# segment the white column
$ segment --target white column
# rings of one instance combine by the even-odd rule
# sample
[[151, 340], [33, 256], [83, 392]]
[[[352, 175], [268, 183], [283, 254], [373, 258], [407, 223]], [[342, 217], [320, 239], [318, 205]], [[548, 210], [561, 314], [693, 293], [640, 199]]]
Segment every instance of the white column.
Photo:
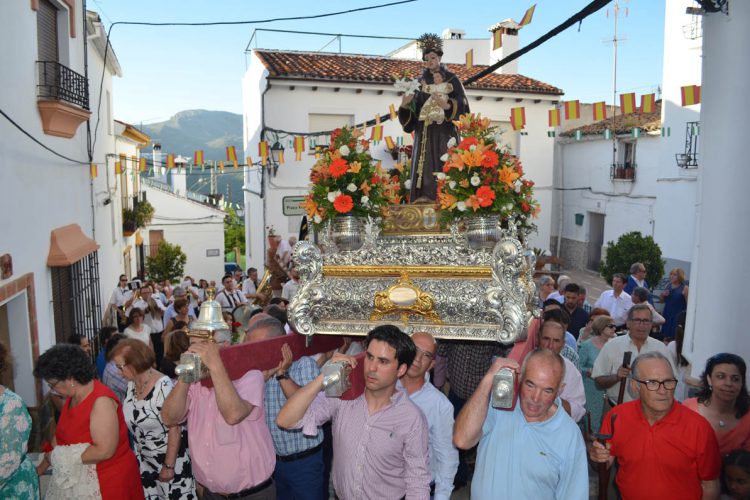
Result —
[[750, 286], [750, 153], [747, 130], [750, 113], [750, 58], [747, 53], [750, 42], [750, 1], [734, 0], [729, 2], [729, 16], [719, 12], [703, 16], [703, 54], [700, 156], [698, 227], [691, 279], [685, 349], [693, 364], [693, 374], [701, 373], [707, 358], [718, 352], [734, 352], [750, 362], [750, 328], [747, 316], [750, 306], [747, 290]]

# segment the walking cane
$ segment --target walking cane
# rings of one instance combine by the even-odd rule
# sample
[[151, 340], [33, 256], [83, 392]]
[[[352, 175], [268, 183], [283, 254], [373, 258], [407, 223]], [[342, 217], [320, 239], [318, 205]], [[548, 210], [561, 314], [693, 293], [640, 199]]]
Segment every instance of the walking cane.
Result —
[[[597, 463], [598, 481], [598, 500], [608, 500], [608, 491], [610, 475], [610, 471], [607, 467], [608, 463]], [[614, 424], [617, 414], [611, 413], [610, 434], [606, 434], [598, 433], [594, 434], [595, 438], [603, 445], [606, 446], [606, 440], [612, 439], [614, 432]]]
[[[618, 405], [623, 402], [626, 385], [626, 378], [620, 378], [620, 384], [617, 402]], [[623, 355], [622, 367], [629, 368], [632, 356], [632, 351], [626, 351]]]

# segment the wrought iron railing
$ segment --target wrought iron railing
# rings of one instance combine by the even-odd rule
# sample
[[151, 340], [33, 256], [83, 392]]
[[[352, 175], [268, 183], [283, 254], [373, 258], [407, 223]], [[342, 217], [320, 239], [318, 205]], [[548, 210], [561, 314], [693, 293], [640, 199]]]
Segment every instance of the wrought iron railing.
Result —
[[636, 176], [637, 164], [630, 162], [624, 163], [615, 163], [611, 165], [610, 170], [610, 179], [613, 180], [623, 181], [627, 181], [631, 182], [635, 180]]
[[60, 100], [66, 101], [81, 107], [87, 110], [89, 109], [89, 95], [88, 82], [86, 78], [67, 67], [55, 61], [37, 61], [38, 75], [37, 96], [41, 98]]

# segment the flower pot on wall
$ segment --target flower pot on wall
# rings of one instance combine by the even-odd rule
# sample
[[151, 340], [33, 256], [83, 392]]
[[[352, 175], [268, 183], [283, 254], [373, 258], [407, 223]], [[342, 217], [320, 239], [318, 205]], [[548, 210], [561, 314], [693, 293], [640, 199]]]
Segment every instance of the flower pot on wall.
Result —
[[615, 169], [615, 173], [614, 178], [617, 179], [624, 179], [625, 177], [625, 169], [622, 167], [618, 167]]
[[137, 226], [135, 221], [124, 221], [123, 224], [123, 235], [126, 237], [132, 236], [135, 232], [137, 230]]
[[625, 168], [624, 171], [624, 178], [627, 179], [631, 180], [634, 179], [634, 169], [632, 168]]

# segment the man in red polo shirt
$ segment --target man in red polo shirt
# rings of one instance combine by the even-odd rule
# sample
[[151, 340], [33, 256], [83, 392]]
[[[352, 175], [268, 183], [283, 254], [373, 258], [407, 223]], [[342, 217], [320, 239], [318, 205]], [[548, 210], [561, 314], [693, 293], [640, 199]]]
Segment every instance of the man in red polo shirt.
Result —
[[[677, 383], [671, 365], [665, 356], [658, 352], [649, 352], [638, 356], [632, 365], [629, 386], [636, 400], [613, 407], [604, 419], [601, 430], [602, 434], [613, 434], [606, 447], [595, 441], [589, 453], [594, 462], [611, 464], [616, 457], [619, 464], [616, 481], [623, 499], [719, 499], [719, 478], [721, 461], [716, 437], [709, 423], [701, 415], [697, 416], [674, 399], [674, 391]], [[616, 416], [612, 426], [612, 415]]]

